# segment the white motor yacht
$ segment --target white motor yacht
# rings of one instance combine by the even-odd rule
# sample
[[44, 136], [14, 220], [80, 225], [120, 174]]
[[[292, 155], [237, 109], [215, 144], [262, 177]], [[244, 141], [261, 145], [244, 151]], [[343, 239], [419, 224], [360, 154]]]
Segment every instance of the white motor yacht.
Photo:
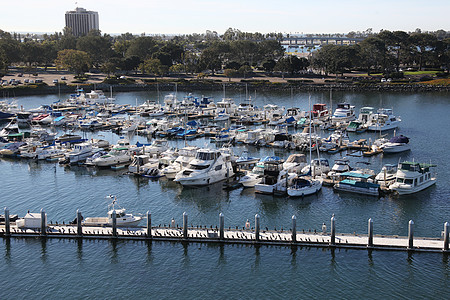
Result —
[[178, 156], [173, 163], [166, 167], [162, 170], [162, 174], [166, 176], [166, 178], [170, 179], [174, 179], [177, 173], [178, 173], [188, 166], [190, 162], [194, 159], [197, 152], [199, 148], [195, 146], [188, 146], [179, 150]]
[[332, 117], [332, 123], [340, 123], [352, 121], [356, 119], [356, 116], [354, 111], [355, 107], [347, 103], [339, 103], [338, 105], [337, 103], [337, 108], [334, 113]]
[[224, 180], [234, 175], [234, 173], [231, 162], [230, 155], [217, 150], [209, 149], [199, 149], [196, 154], [196, 156], [185, 169], [176, 174], [174, 181], [175, 181], [185, 186], [194, 186], [207, 185]]
[[368, 130], [377, 131], [382, 131], [394, 129], [398, 127], [401, 121], [400, 117], [396, 117], [393, 113], [393, 109], [379, 108], [376, 114], [372, 114], [368, 123]]
[[436, 165], [405, 161], [399, 164], [395, 177], [395, 182], [390, 185], [388, 188], [396, 192], [400, 195], [410, 194], [418, 192], [423, 190], [431, 186], [436, 183], [436, 177], [431, 174], [430, 167], [436, 167]]

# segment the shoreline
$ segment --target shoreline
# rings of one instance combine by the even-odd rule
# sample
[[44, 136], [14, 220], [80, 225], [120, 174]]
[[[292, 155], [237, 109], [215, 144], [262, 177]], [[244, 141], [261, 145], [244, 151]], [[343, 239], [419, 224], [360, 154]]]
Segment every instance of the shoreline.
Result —
[[164, 80], [143, 84], [110, 84], [102, 83], [96, 84], [92, 83], [88, 84], [75, 84], [56, 86], [40, 85], [42, 86], [33, 85], [14, 87], [0, 88], [0, 92], [4, 98], [20, 96], [41, 95], [45, 95], [63, 93], [73, 93], [77, 88], [82, 88], [86, 91], [96, 89], [100, 89], [106, 92], [112, 88], [114, 92], [151, 91], [161, 90], [162, 91], [173, 91], [176, 83], [177, 91], [190, 92], [195, 90], [202, 91], [213, 91], [222, 90], [225, 84], [226, 90], [237, 90], [248, 89], [262, 91], [283, 91], [292, 90], [308, 92], [311, 91], [331, 91], [376, 92], [413, 92], [417, 93], [436, 92], [450, 92], [450, 86], [431, 85], [421, 84], [364, 84], [342, 83], [306, 83], [293, 81], [286, 83], [265, 81], [251, 80], [244, 82], [221, 82], [209, 80], [204, 81], [184, 80], [175, 79], [172, 81]]

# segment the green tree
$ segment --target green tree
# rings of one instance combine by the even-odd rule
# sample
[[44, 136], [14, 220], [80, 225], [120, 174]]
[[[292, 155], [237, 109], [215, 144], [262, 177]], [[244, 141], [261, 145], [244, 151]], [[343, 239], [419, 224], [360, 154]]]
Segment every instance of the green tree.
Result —
[[176, 64], [172, 65], [169, 69], [169, 70], [171, 73], [175, 73], [179, 74], [185, 72], [185, 68], [183, 64]]
[[146, 60], [148, 58], [152, 57], [153, 53], [157, 51], [158, 47], [156, 46], [158, 46], [154, 38], [142, 36], [132, 40], [126, 52], [126, 57], [133, 56], [137, 56], [142, 61]]
[[142, 73], [146, 73], [153, 74], [156, 76], [154, 77], [166, 74], [168, 70], [168, 67], [162, 64], [160, 60], [155, 58], [149, 58], [151, 59], [147, 59], [141, 64], [140, 68], [142, 72]]
[[229, 80], [230, 82], [231, 80], [231, 78], [236, 77], [238, 73], [239, 72], [234, 69], [224, 69], [224, 74]]
[[265, 60], [262, 64], [263, 69], [268, 72], [272, 72], [273, 71], [276, 64], [275, 60], [271, 59], [267, 59], [269, 60]]
[[100, 31], [92, 30], [88, 35], [80, 37], [77, 42], [77, 49], [85, 52], [89, 54], [92, 60], [92, 63], [97, 67], [108, 60], [112, 55], [112, 49], [111, 38], [109, 35], [101, 36], [99, 32]]
[[436, 36], [428, 33], [415, 33], [411, 34], [411, 41], [415, 47], [413, 47], [414, 51], [413, 51], [415, 59], [419, 66], [419, 70], [421, 70], [425, 62], [432, 62], [434, 59], [435, 52], [437, 44], [437, 40]]
[[244, 76], [245, 79], [246, 77], [246, 75], [251, 72], [252, 72], [252, 68], [251, 67], [247, 65], [244, 65], [239, 68], [238, 72]]
[[81, 75], [85, 71], [89, 69], [91, 65], [91, 60], [88, 53], [82, 51], [70, 49], [66, 49], [58, 52], [57, 57], [55, 64], [58, 69], [67, 69], [71, 71], [76, 73], [77, 75]]
[[376, 37], [368, 37], [358, 44], [359, 49], [360, 61], [360, 65], [364, 67], [367, 71], [368, 75], [370, 75], [372, 67], [376, 70], [380, 68], [381, 64], [382, 64], [385, 53], [385, 46], [384, 41]]

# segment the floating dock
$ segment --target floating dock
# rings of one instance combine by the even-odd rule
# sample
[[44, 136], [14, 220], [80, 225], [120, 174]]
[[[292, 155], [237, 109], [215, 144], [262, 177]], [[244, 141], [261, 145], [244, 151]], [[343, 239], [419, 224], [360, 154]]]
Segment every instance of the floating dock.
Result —
[[[331, 217], [331, 228], [329, 232], [324, 225], [321, 232], [300, 230], [296, 231], [296, 217], [292, 216], [292, 227], [288, 230], [261, 230], [259, 215], [255, 215], [255, 228], [250, 228], [248, 223], [243, 229], [237, 227], [225, 229], [224, 224], [224, 214], [219, 214], [219, 227], [193, 226], [188, 226], [187, 213], [183, 214], [183, 227], [175, 226], [174, 222], [168, 227], [151, 227], [151, 214], [147, 212], [147, 226], [143, 227], [117, 228], [114, 217], [112, 227], [86, 227], [79, 223], [70, 225], [60, 224], [46, 224], [46, 214], [41, 210], [41, 226], [37, 228], [18, 228], [6, 218], [4, 225], [0, 226], [0, 236], [4, 238], [49, 238], [90, 239], [107, 239], [161, 241], [180, 242], [238, 244], [318, 247], [327, 248], [338, 248], [430, 252], [449, 253], [449, 222], [444, 223], [443, 238], [436, 238], [414, 237], [414, 222], [409, 220], [408, 229], [408, 236], [386, 235], [373, 235], [373, 220], [368, 220], [368, 234], [348, 234], [336, 233], [335, 218]], [[81, 217], [81, 213], [77, 212], [77, 217]]]

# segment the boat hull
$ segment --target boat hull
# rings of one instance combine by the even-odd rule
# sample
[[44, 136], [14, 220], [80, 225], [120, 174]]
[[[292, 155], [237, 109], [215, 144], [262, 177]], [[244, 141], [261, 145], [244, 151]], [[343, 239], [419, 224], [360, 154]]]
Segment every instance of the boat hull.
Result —
[[404, 184], [398, 184], [400, 185], [395, 184], [395, 183], [390, 186], [390, 189], [396, 192], [400, 195], [406, 195], [416, 193], [421, 191], [429, 187], [430, 187], [436, 183], [436, 178], [431, 178], [430, 180], [418, 186], [412, 187], [410, 185]]

